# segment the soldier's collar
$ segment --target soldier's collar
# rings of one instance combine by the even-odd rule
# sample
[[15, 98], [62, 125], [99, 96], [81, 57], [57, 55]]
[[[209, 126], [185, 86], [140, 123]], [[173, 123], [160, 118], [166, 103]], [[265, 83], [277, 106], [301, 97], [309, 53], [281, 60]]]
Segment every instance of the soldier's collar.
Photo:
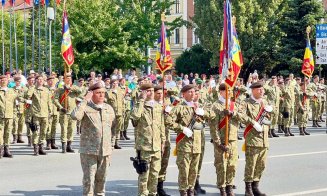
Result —
[[262, 101], [262, 99], [256, 99], [252, 96], [254, 95], [251, 95], [251, 100], [256, 103], [260, 104]]
[[150, 101], [145, 101], [145, 106], [153, 107], [156, 103], [156, 101], [154, 100], [148, 100]]

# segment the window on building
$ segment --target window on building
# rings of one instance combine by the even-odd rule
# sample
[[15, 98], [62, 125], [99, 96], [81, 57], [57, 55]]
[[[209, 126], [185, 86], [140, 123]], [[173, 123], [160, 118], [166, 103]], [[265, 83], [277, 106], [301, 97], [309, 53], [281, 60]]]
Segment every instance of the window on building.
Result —
[[197, 44], [199, 43], [199, 38], [197, 34], [195, 32], [194, 35], [194, 43]]
[[179, 29], [175, 29], [175, 44], [180, 44], [180, 30]]
[[180, 13], [180, 0], [175, 0], [175, 7], [176, 5], [175, 9], [176, 13]]

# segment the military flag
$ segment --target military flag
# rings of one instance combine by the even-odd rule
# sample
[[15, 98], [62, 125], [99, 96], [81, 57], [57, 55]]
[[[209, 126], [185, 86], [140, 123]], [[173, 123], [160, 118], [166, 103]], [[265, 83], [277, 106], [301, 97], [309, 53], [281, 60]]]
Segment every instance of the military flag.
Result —
[[73, 65], [74, 61], [73, 47], [72, 44], [71, 37], [69, 29], [69, 25], [68, 20], [67, 13], [68, 12], [64, 11], [63, 18], [62, 35], [63, 35], [61, 49], [62, 56], [67, 65], [69, 66]]
[[31, 0], [25, 0], [25, 4], [26, 3], [29, 5], [31, 5]]
[[308, 38], [305, 50], [305, 52], [302, 67], [302, 73], [306, 76], [311, 78], [314, 71], [314, 63], [313, 54], [309, 38]]
[[172, 67], [172, 63], [173, 63], [171, 56], [170, 46], [167, 37], [166, 32], [166, 28], [164, 22], [164, 20], [162, 20], [161, 30], [159, 39], [158, 40], [158, 46], [156, 56], [156, 63], [158, 67], [161, 72], [164, 72]]
[[225, 83], [231, 87], [233, 87], [235, 84], [239, 75], [241, 68], [243, 64], [243, 60], [240, 46], [235, 26], [232, 15], [231, 6], [230, 0], [226, 0], [224, 6], [224, 24], [222, 36], [221, 40], [220, 57], [219, 72], [225, 80]]

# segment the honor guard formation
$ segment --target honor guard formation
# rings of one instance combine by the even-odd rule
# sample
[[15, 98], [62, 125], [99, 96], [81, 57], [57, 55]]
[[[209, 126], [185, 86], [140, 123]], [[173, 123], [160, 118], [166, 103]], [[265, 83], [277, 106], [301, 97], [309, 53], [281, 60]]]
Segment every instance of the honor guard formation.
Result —
[[[58, 77], [54, 72], [48, 75], [31, 71], [26, 79], [20, 70], [0, 76], [0, 110], [1, 114], [0, 145], [0, 158], [14, 158], [9, 146], [26, 142], [34, 156], [45, 155], [50, 151], [59, 151], [63, 153], [74, 153], [72, 142], [75, 135], [80, 138], [79, 151], [83, 174], [83, 195], [104, 195], [106, 178], [111, 157], [114, 151], [121, 149], [120, 140], [135, 140], [135, 157], [130, 158], [138, 175], [138, 196], [169, 196], [163, 188], [170, 156], [175, 156], [178, 170], [178, 183], [180, 196], [207, 194], [200, 184], [200, 174], [206, 142], [211, 142], [214, 148], [214, 165], [216, 169], [216, 183], [221, 195], [233, 196], [233, 189], [237, 188], [234, 181], [238, 166], [238, 140], [244, 140], [245, 164], [244, 179], [246, 196], [264, 196], [259, 187], [262, 175], [265, 169], [270, 138], [287, 137], [295, 136], [290, 127], [297, 124], [301, 136], [311, 135], [307, 129], [308, 121], [312, 121], [313, 127], [321, 127], [326, 105], [326, 86], [323, 78], [316, 76], [310, 79], [295, 78], [292, 73], [288, 77], [276, 76], [259, 78], [257, 71], [250, 75], [246, 82], [240, 77], [232, 89], [216, 75], [183, 74], [177, 76], [168, 71], [164, 76], [153, 74], [138, 77], [135, 70], [130, 70], [124, 77], [121, 70], [115, 69], [111, 77], [105, 78], [92, 71], [87, 79], [75, 78], [70, 72]], [[205, 140], [205, 131], [210, 131], [211, 140]], [[130, 122], [134, 131], [127, 132]], [[56, 141], [56, 132], [60, 135], [60, 141]]]

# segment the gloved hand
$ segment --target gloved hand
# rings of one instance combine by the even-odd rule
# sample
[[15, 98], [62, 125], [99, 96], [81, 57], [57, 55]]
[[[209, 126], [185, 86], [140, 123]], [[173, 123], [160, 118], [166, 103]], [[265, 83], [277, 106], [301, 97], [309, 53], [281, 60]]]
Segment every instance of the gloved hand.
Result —
[[26, 103], [30, 105], [32, 104], [32, 100], [26, 100]]
[[262, 120], [262, 124], [267, 125], [271, 125], [271, 121], [265, 118]]
[[204, 110], [201, 108], [197, 108], [195, 111], [196, 115], [200, 116], [204, 116]]
[[256, 121], [253, 125], [253, 128], [258, 132], [262, 132], [263, 130], [262, 126], [257, 122]]
[[190, 128], [184, 127], [183, 128], [183, 132], [188, 138], [192, 136], [193, 134], [192, 130], [188, 129]]
[[171, 112], [172, 108], [173, 107], [170, 107], [169, 105], [165, 107], [165, 112], [169, 114]]
[[67, 109], [65, 108], [61, 108], [60, 111], [64, 113], [67, 113]]
[[223, 109], [225, 110], [223, 112], [225, 116], [230, 116], [231, 115], [232, 117], [233, 113], [233, 112], [227, 109]]
[[228, 152], [229, 150], [229, 149], [226, 145], [222, 144], [221, 143], [218, 147], [224, 152]]

